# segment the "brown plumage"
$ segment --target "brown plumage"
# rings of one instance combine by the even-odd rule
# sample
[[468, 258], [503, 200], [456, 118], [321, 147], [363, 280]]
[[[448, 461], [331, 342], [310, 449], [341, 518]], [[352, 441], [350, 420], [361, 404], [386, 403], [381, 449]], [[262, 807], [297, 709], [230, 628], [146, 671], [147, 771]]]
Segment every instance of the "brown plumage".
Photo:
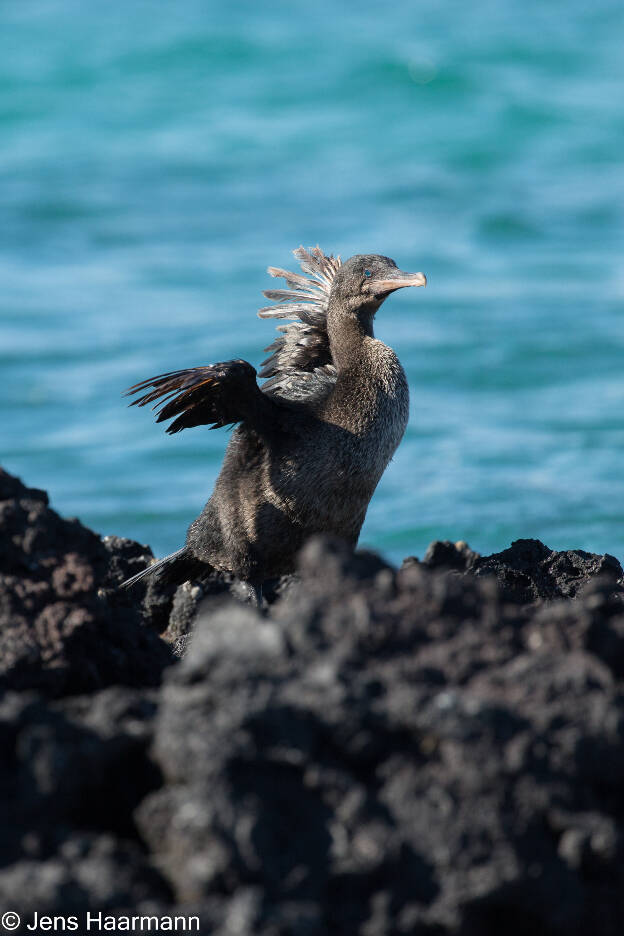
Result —
[[259, 317], [295, 319], [278, 327], [279, 336], [270, 346], [259, 376], [267, 379], [260, 389], [253, 366], [239, 360], [171, 372], [136, 384], [127, 393], [140, 395], [131, 405], [154, 404], [159, 421], [174, 419], [166, 431], [172, 433], [202, 424], [214, 428], [236, 423], [214, 491], [199, 517], [190, 526], [184, 547], [125, 582], [128, 586], [154, 571], [180, 583], [189, 578], [201, 579], [215, 569], [230, 571], [249, 584], [258, 598], [263, 580], [292, 571], [296, 553], [307, 537], [318, 532], [334, 533], [355, 546], [372, 493], [404, 432], [408, 414], [408, 392], [404, 372], [394, 352], [373, 337], [373, 317], [384, 299], [399, 287], [425, 285], [424, 274], [404, 274], [391, 259], [378, 255], [358, 255], [341, 265], [340, 258], [326, 257], [319, 248], [294, 251], [306, 276], [270, 267], [271, 275], [284, 278], [288, 289], [269, 289], [263, 294], [275, 303], [260, 309]]

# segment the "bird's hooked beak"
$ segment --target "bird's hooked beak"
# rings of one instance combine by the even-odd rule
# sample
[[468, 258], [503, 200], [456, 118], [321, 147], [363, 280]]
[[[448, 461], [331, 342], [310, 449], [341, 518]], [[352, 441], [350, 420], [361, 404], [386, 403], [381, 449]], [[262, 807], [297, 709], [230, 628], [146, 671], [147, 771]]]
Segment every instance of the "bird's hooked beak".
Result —
[[376, 294], [387, 294], [403, 287], [414, 286], [426, 286], [427, 282], [426, 276], [422, 272], [412, 273], [407, 273], [397, 269], [385, 274], [379, 279], [375, 278], [370, 280], [369, 287], [370, 291]]

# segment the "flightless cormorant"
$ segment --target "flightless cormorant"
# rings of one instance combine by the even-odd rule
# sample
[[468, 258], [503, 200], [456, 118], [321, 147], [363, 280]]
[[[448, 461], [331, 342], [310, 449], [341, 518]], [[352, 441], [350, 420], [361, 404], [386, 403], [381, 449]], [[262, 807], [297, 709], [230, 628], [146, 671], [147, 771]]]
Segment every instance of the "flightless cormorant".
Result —
[[355, 255], [344, 263], [317, 248], [294, 250], [304, 275], [270, 267], [268, 273], [285, 279], [287, 288], [266, 290], [264, 295], [276, 303], [258, 311], [261, 318], [294, 319], [278, 328], [280, 335], [266, 350], [271, 352], [258, 376], [267, 379], [260, 389], [255, 369], [242, 359], [170, 372], [135, 384], [127, 394], [141, 394], [131, 405], [155, 404], [159, 422], [173, 418], [167, 433], [201, 425], [215, 428], [236, 423], [212, 496], [188, 530], [185, 546], [124, 582], [126, 587], [155, 572], [171, 583], [204, 578], [215, 569], [232, 573], [250, 586], [259, 604], [263, 581], [293, 571], [296, 554], [306, 539], [314, 533], [331, 533], [355, 546], [373, 493], [406, 428], [408, 416], [408, 386], [402, 366], [393, 350], [373, 336], [373, 317], [384, 300], [398, 288], [427, 284], [423, 273], [403, 273], [390, 258], [378, 255]]

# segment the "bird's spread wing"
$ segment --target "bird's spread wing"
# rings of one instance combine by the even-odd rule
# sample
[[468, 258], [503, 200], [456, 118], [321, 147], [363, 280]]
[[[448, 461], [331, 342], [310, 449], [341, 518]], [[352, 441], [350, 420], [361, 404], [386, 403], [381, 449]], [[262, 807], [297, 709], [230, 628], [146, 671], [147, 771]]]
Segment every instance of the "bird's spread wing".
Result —
[[267, 270], [273, 277], [284, 277], [288, 289], [273, 289], [264, 291], [264, 296], [276, 303], [263, 308], [257, 314], [262, 318], [296, 319], [288, 324], [277, 326], [280, 336], [265, 350], [272, 353], [263, 363], [259, 376], [268, 379], [263, 386], [263, 391], [271, 396], [304, 402], [326, 395], [333, 388], [336, 378], [336, 371], [332, 361], [327, 330], [327, 310], [332, 283], [341, 262], [340, 257], [326, 256], [319, 247], [308, 250], [300, 246], [294, 254], [307, 276], [272, 267]]
[[163, 374], [138, 383], [126, 391], [126, 395], [143, 394], [129, 404], [141, 406], [151, 403], [158, 412], [157, 422], [177, 417], [167, 428], [167, 433], [175, 433], [183, 429], [203, 425], [216, 428], [244, 421], [251, 427], [259, 431], [279, 428], [286, 413], [278, 402], [261, 392], [256, 381], [256, 370], [242, 359], [205, 366], [200, 366]]

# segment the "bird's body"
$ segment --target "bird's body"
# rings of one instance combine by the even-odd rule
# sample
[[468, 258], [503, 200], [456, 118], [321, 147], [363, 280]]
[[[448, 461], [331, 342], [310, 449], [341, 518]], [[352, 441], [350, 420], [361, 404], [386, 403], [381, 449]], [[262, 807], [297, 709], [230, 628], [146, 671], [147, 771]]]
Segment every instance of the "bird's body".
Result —
[[196, 557], [222, 571], [231, 571], [252, 584], [292, 571], [292, 558], [309, 535], [320, 532], [332, 533], [355, 545], [374, 489], [405, 430], [408, 413], [408, 389], [403, 369], [390, 349], [378, 343], [389, 363], [389, 373], [375, 374], [364, 355], [358, 367], [364, 374], [350, 374], [347, 382], [313, 411], [295, 404], [278, 430], [261, 433], [243, 425], [236, 428], [229, 443], [213, 496], [188, 531], [187, 545]]
[[285, 277], [290, 290], [266, 291], [278, 304], [261, 310], [260, 316], [300, 319], [281, 328], [282, 335], [267, 349], [273, 352], [259, 375], [270, 378], [260, 391], [251, 365], [238, 361], [181, 371], [143, 382], [129, 392], [155, 388], [134, 402], [165, 401], [158, 419], [177, 417], [168, 432], [194, 425], [240, 423], [232, 434], [213, 494], [187, 532], [186, 547], [125, 583], [130, 584], [150, 571], [165, 567], [170, 581], [201, 577], [214, 569], [231, 572], [257, 589], [264, 580], [293, 571], [295, 554], [312, 533], [332, 533], [355, 546], [374, 489], [404, 433], [408, 416], [408, 389], [405, 374], [394, 351], [373, 337], [372, 321], [377, 308], [392, 290], [409, 285], [425, 285], [423, 274], [402, 274], [392, 260], [374, 255], [355, 257], [345, 263], [324, 256], [318, 248], [308, 252], [301, 249], [295, 253], [312, 279], [270, 268], [271, 273]]

